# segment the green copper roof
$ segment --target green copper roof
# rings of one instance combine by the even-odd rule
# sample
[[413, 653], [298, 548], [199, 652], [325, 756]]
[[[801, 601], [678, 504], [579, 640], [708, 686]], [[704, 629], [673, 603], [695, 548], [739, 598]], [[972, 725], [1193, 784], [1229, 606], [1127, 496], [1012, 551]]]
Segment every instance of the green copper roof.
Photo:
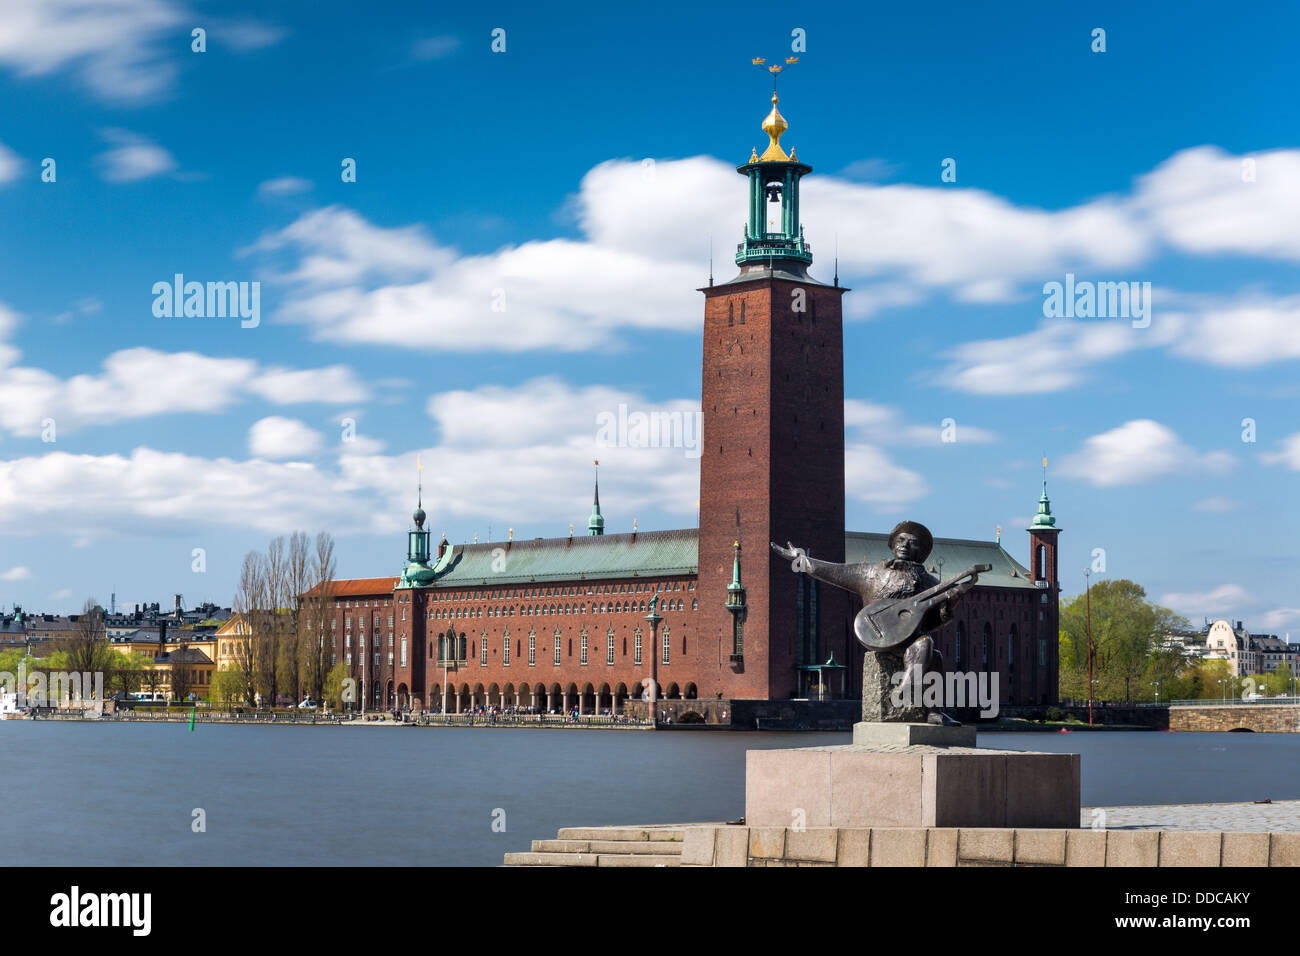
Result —
[[564, 581], [580, 578], [599, 579], [657, 575], [696, 574], [698, 555], [696, 529], [679, 530], [473, 544], [456, 547], [454, 556], [438, 579], [438, 586], [459, 586]]
[[[924, 563], [937, 576], [948, 579], [976, 564], [985, 563], [992, 565], [992, 570], [981, 575], [977, 586], [1014, 587], [1035, 588], [1029, 570], [1013, 559], [998, 542], [961, 539], [935, 538], [932, 551]], [[849, 532], [846, 536], [846, 562], [883, 560], [892, 557], [886, 533]]]
[[1055, 517], [1051, 514], [1050, 503], [1046, 489], [1046, 480], [1044, 480], [1042, 494], [1039, 500], [1038, 512], [1035, 516], [1031, 524], [1030, 530], [1046, 529], [1051, 530], [1060, 530], [1055, 528]]

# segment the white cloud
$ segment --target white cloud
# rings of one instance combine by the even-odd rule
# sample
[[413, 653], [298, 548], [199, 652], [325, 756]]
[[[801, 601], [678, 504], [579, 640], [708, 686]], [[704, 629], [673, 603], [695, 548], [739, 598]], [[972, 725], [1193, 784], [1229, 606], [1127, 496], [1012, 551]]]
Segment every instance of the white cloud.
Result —
[[1224, 513], [1237, 510], [1243, 505], [1240, 501], [1221, 497], [1212, 496], [1198, 500], [1191, 506], [1194, 511], [1209, 513]]
[[1279, 632], [1289, 628], [1300, 627], [1300, 608], [1280, 607], [1264, 613], [1258, 618], [1265, 632]]
[[27, 77], [42, 77], [66, 70], [74, 71], [81, 83], [102, 99], [133, 100], [155, 95], [172, 81], [176, 69], [165, 54], [167, 39], [176, 37], [187, 15], [179, 6], [166, 0], [7, 0], [0, 32], [0, 63]]
[[411, 56], [413, 60], [422, 62], [441, 59], [451, 55], [460, 47], [460, 39], [453, 35], [439, 35], [417, 39], [411, 44]]
[[249, 429], [248, 442], [250, 452], [255, 458], [276, 459], [293, 459], [310, 457], [318, 451], [322, 444], [322, 435], [300, 420], [274, 416], [269, 416], [258, 421]]
[[1250, 595], [1243, 587], [1233, 584], [1225, 584], [1203, 593], [1169, 593], [1162, 596], [1159, 603], [1189, 617], [1232, 613], [1250, 600]]
[[298, 370], [271, 367], [251, 380], [248, 385], [249, 391], [278, 404], [316, 403], [339, 404], [362, 402], [368, 399], [369, 391], [356, 377], [351, 368], [339, 364], [322, 368]]
[[230, 20], [220, 19], [209, 21], [208, 36], [214, 47], [225, 46], [236, 52], [249, 52], [259, 50], [276, 44], [286, 36], [288, 31], [279, 26], [254, 20]]
[[900, 411], [896, 408], [856, 399], [846, 399], [845, 404], [845, 428], [851, 439], [858, 439], [875, 444], [904, 444], [924, 447], [929, 446], [959, 444], [983, 444], [997, 441], [997, 436], [991, 431], [956, 420], [954, 432], [955, 441], [944, 442], [944, 427], [941, 421], [926, 425], [905, 422]]
[[896, 512], [924, 496], [929, 490], [922, 476], [892, 462], [882, 450], [870, 444], [850, 444], [845, 448], [846, 497], [864, 502], [883, 513]]
[[[24, 437], [41, 434], [43, 418], [52, 418], [60, 431], [163, 414], [220, 412], [252, 395], [278, 404], [354, 402], [366, 399], [368, 393], [346, 366], [310, 370], [262, 369], [254, 359], [216, 358], [192, 352], [170, 353], [142, 347], [113, 352], [105, 359], [100, 374], [80, 374], [64, 380], [43, 369], [15, 366], [6, 368], [0, 378], [0, 428]], [[0, 334], [6, 315], [0, 308]]]
[[216, 527], [240, 527], [278, 533], [299, 528], [325, 528], [336, 534], [375, 530], [363, 500], [351, 494], [339, 479], [308, 463], [212, 459], [139, 447], [128, 455], [80, 455], [63, 452], [0, 461], [0, 527], [9, 533], [44, 534], [54, 522], [78, 527], [88, 533], [108, 531], [137, 534]]
[[[580, 240], [540, 240], [464, 257], [417, 226], [384, 228], [341, 206], [315, 210], [251, 247], [280, 264], [278, 279], [289, 285], [283, 316], [308, 325], [319, 339], [434, 349], [503, 350], [608, 348], [628, 328], [692, 331], [697, 325], [705, 249], [683, 246], [681, 235], [714, 236], [715, 263], [728, 260], [745, 186], [730, 165], [704, 156], [680, 160], [606, 161], [589, 170], [568, 206], [582, 233]], [[838, 234], [840, 274], [859, 290], [846, 303], [848, 317], [864, 317], [882, 308], [914, 304], [937, 294], [962, 302], [1034, 302], [1045, 282], [1071, 272], [1110, 281], [1142, 281], [1126, 270], [1149, 261], [1164, 242], [1195, 254], [1228, 251], [1287, 256], [1300, 231], [1287, 213], [1285, 182], [1254, 194], [1255, 216], [1272, 215], [1270, 241], [1202, 247], [1187, 236], [1188, 215], [1211, 233], [1218, 222], [1231, 234], [1239, 190], [1190, 149], [1148, 175], [1126, 196], [1102, 197], [1057, 211], [1021, 207], [982, 190], [860, 183], [829, 176], [809, 177], [802, 194], [802, 216], [812, 235], [822, 235], [818, 270], [831, 266], [823, 238]], [[1094, 364], [1146, 345], [1169, 345], [1183, 324], [1172, 312], [1161, 328], [1138, 329], [1105, 322], [1047, 324], [1027, 336], [969, 344], [953, 351], [959, 388], [975, 391], [1019, 394], [1070, 387], [1086, 373], [1067, 364], [1007, 357], [1027, 344]], [[1279, 151], [1260, 167], [1274, 183], [1300, 167], [1300, 151]], [[1190, 355], [1216, 327], [1205, 324], [1181, 346]]]
[[290, 176], [283, 176], [263, 181], [258, 188], [258, 197], [264, 199], [295, 195], [310, 191], [313, 187], [313, 183], [305, 178]]
[[1264, 453], [1261, 457], [1264, 462], [1270, 464], [1279, 464], [1293, 471], [1300, 471], [1300, 432], [1296, 432], [1279, 441], [1276, 451]]
[[102, 176], [106, 181], [117, 183], [133, 182], [174, 171], [178, 167], [174, 157], [166, 150], [144, 137], [127, 130], [119, 129], [102, 130], [102, 136], [113, 147], [97, 156]]
[[175, 0], [6, 0], [0, 25], [0, 65], [14, 70], [18, 75], [31, 78], [70, 73], [96, 97], [113, 103], [155, 99], [174, 85], [179, 57], [190, 54], [190, 29], [200, 26], [207, 30], [210, 51], [223, 46], [239, 52], [260, 49], [279, 41], [286, 34], [281, 28], [254, 20], [202, 17]]
[[31, 576], [30, 570], [24, 566], [16, 566], [0, 574], [0, 581], [14, 581], [25, 580]]
[[[1296, 261], [1300, 259], [1300, 223], [1292, 213], [1300, 204], [1300, 150], [1279, 150], [1235, 156], [1208, 145], [1179, 152], [1139, 180], [1133, 206], [1169, 244], [1180, 250], [1200, 255], [1229, 254], [1260, 256]], [[1253, 181], [1246, 181], [1247, 161], [1253, 164]]]
[[1300, 358], [1300, 295], [1276, 297], [1253, 291], [1246, 291], [1233, 298], [1190, 296], [1185, 295], [1178, 297], [1183, 307], [1160, 317], [1161, 321], [1170, 323], [1173, 333], [1170, 340], [1173, 352], [1183, 357], [1208, 364], [1241, 368]]
[[0, 143], [0, 185], [17, 179], [21, 172], [22, 162], [19, 156], [3, 143]]
[[1232, 458], [1227, 452], [1217, 451], [1202, 454], [1184, 444], [1170, 427], [1149, 419], [1131, 420], [1114, 429], [1088, 438], [1079, 450], [1067, 456], [1061, 461], [1062, 474], [1080, 478], [1097, 487], [1111, 487], [1128, 484], [1139, 484], [1178, 474], [1198, 474], [1204, 471], [1224, 471], [1234, 463]]

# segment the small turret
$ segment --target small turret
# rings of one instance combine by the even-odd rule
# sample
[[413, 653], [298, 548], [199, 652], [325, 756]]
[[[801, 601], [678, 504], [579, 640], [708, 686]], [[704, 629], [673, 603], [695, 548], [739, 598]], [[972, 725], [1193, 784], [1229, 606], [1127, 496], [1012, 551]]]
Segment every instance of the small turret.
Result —
[[596, 477], [592, 512], [589, 518], [588, 527], [588, 532], [589, 536], [603, 535], [604, 531], [605, 521], [600, 511], [598, 477]]

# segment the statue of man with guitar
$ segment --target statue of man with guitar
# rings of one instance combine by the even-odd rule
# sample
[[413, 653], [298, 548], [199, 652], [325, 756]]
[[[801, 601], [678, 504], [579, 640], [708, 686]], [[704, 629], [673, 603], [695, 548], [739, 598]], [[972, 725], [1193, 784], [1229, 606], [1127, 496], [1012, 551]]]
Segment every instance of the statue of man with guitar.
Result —
[[[932, 634], [950, 620], [957, 602], [977, 581], [979, 574], [991, 570], [990, 564], [976, 565], [944, 583], [927, 571], [923, 563], [934, 545], [930, 530], [915, 521], [903, 521], [890, 532], [888, 544], [893, 557], [882, 561], [841, 564], [810, 558], [801, 547], [770, 545], [777, 554], [792, 561], [793, 569], [857, 594], [864, 604], [853, 622], [857, 638], [870, 652], [864, 662], [863, 693], [863, 721], [918, 721], [954, 725], [958, 723], [938, 708], [919, 705], [924, 675], [936, 672], [942, 681], [944, 661]], [[894, 675], [901, 671], [904, 677], [896, 692], [892, 685]], [[903, 700], [902, 708], [892, 696]]]

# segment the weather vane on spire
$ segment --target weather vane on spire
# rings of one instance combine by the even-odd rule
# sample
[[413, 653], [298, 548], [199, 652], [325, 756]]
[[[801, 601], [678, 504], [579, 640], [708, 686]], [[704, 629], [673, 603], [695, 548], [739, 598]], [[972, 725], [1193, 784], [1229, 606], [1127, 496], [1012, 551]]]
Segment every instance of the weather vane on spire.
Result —
[[[772, 76], [774, 95], [776, 91], [776, 83], [777, 75], [782, 72], [786, 66], [791, 66], [798, 62], [799, 58], [792, 56], [785, 58], [785, 65], [775, 63], [766, 67], [768, 71]], [[751, 61], [754, 66], [762, 66], [766, 65], [766, 59], [762, 57], [754, 57]]]

